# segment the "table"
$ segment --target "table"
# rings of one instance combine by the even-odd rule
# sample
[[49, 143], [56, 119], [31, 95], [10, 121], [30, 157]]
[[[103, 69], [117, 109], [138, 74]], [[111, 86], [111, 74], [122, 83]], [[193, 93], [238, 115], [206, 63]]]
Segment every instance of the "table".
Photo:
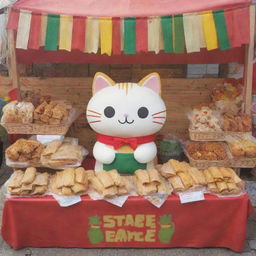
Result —
[[186, 204], [181, 204], [177, 196], [171, 195], [161, 208], [157, 208], [141, 197], [130, 197], [121, 209], [105, 201], [93, 201], [87, 196], [83, 196], [81, 202], [66, 208], [60, 207], [52, 196], [33, 198], [10, 198], [6, 199], [3, 212], [2, 233], [3, 239], [11, 246], [16, 249], [27, 247], [61, 247], [102, 248], [108, 247], [115, 248], [138, 248], [193, 247], [197, 248], [206, 247], [225, 247], [238, 252], [243, 250], [246, 234], [247, 218], [254, 211], [246, 194], [238, 197], [220, 198], [213, 195], [206, 195], [205, 200]]

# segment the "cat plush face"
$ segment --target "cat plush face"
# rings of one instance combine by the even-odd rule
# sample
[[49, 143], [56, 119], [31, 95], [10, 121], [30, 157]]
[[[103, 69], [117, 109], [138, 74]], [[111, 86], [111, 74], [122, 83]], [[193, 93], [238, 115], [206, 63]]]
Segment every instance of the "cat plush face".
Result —
[[159, 75], [156, 73], [152, 73], [141, 80], [138, 84], [134, 83], [116, 83], [103, 73], [96, 73], [93, 83], [93, 95], [88, 104], [86, 114], [88, 122], [93, 130], [98, 133], [106, 135], [126, 138], [143, 136], [155, 134], [157, 132], [161, 129], [166, 119], [166, 108], [163, 101], [159, 95], [161, 91], [161, 87]]

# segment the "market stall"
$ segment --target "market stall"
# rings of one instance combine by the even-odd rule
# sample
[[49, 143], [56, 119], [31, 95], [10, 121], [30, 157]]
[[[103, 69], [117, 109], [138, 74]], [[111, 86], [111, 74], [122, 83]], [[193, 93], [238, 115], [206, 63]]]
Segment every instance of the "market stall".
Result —
[[[158, 73], [151, 73], [136, 84], [126, 83], [116, 83], [109, 77], [101, 73], [96, 74], [94, 79], [42, 79], [18, 78], [17, 63], [50, 62], [107, 63], [117, 64], [224, 63], [235, 61], [245, 64], [241, 110], [250, 114], [252, 82], [252, 64], [254, 44], [254, 8], [248, 0], [203, 2], [199, 1], [151, 1], [101, 1], [62, 1], [61, 5], [53, 0], [41, 1], [19, 0], [10, 9], [7, 27], [9, 36], [10, 72], [13, 87], [18, 91], [18, 99], [22, 101], [28, 88], [40, 91], [42, 97], [51, 93], [62, 101], [44, 98], [42, 102], [13, 103], [6, 108], [1, 122], [10, 134], [34, 134], [37, 138], [20, 139], [6, 150], [7, 164], [16, 169], [7, 185], [10, 198], [6, 199], [3, 216], [2, 234], [5, 241], [16, 249], [27, 246], [97, 247], [226, 247], [236, 251], [242, 251], [246, 235], [246, 221], [252, 210], [247, 196], [244, 192], [244, 183], [231, 167], [244, 167], [240, 161], [233, 162], [227, 158], [219, 159], [220, 145], [209, 143], [210, 153], [217, 151], [217, 157], [211, 165], [209, 159], [198, 165], [189, 158], [195, 152], [201, 155], [198, 144], [187, 145], [186, 149], [190, 164], [172, 160], [160, 166], [155, 164], [152, 157], [146, 157], [142, 164], [132, 162], [133, 170], [128, 163], [127, 149], [118, 152], [120, 159], [125, 159], [117, 165], [105, 157], [111, 151], [102, 151], [102, 146], [93, 151], [97, 168], [93, 166], [94, 160], [82, 161], [88, 152], [74, 139], [57, 137], [52, 142], [47, 135], [64, 135], [80, 113], [77, 109], [87, 107], [87, 119], [92, 129], [98, 133], [96, 140], [117, 150], [124, 145], [130, 145], [133, 150], [147, 143], [151, 143], [151, 148], [146, 148], [136, 158], [140, 159], [155, 150], [153, 133], [158, 132], [167, 118], [167, 122], [161, 132], [166, 134], [172, 132], [172, 116], [185, 109], [179, 98], [170, 98], [172, 85], [183, 96], [185, 85], [192, 93], [182, 99], [197, 104], [208, 98], [209, 93], [219, 80], [190, 81], [186, 79], [174, 81], [167, 79], [162, 81], [162, 92]], [[111, 98], [106, 89], [115, 91], [114, 85], [120, 89], [126, 90], [126, 97], [131, 87], [137, 88], [143, 100], [152, 102], [153, 126], [143, 124], [129, 136], [121, 132], [116, 136], [97, 126], [102, 111], [97, 108], [105, 98]], [[141, 119], [147, 118], [149, 110], [142, 106], [137, 113]], [[116, 111], [108, 106], [104, 111], [106, 118], [112, 118]], [[176, 121], [175, 128], [188, 131], [188, 125]], [[54, 169], [41, 172], [40, 167]], [[127, 111], [124, 123], [129, 123]], [[191, 85], [195, 82], [199, 84], [197, 88]], [[64, 100], [69, 99], [72, 105], [67, 104]], [[91, 93], [93, 83], [93, 96], [90, 101]], [[90, 139], [95, 141], [94, 137], [87, 134]], [[203, 140], [214, 140], [207, 136]], [[82, 87], [85, 95], [79, 93]], [[252, 158], [249, 162], [256, 166]], [[77, 84], [72, 88], [72, 81]], [[87, 171], [93, 169], [99, 172]], [[75, 130], [72, 135], [76, 137]]]

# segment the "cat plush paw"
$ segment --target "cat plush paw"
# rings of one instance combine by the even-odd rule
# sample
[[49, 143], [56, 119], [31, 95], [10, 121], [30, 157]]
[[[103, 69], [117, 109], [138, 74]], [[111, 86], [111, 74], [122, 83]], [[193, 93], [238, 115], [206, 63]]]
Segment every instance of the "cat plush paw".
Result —
[[114, 161], [115, 157], [115, 151], [109, 147], [102, 143], [98, 142], [96, 142], [93, 149], [93, 154], [95, 159], [99, 162], [105, 164], [110, 164]]
[[150, 143], [143, 144], [137, 147], [137, 148], [134, 152], [134, 158], [140, 163], [147, 163], [151, 161], [155, 158], [157, 154], [157, 150], [156, 146], [154, 142], [150, 142]]

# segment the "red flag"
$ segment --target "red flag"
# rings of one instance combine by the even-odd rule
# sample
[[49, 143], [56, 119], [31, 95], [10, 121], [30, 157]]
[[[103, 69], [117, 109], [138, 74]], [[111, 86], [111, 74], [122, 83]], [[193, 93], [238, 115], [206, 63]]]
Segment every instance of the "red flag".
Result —
[[137, 18], [136, 21], [136, 51], [139, 52], [147, 52], [148, 50], [148, 29], [147, 18]]
[[19, 19], [19, 11], [17, 10], [11, 9], [10, 14], [8, 19], [7, 28], [9, 30], [17, 30]]
[[121, 25], [120, 18], [113, 18], [112, 21], [112, 50], [114, 55], [122, 54], [121, 53], [121, 30], [120, 23]]
[[86, 32], [85, 34], [86, 28], [86, 18], [84, 17], [73, 17], [73, 23], [72, 40], [72, 48], [73, 50], [77, 50], [84, 51], [85, 49], [85, 38]]
[[226, 24], [228, 33], [228, 37], [231, 45], [231, 47], [236, 47], [234, 40], [234, 33], [233, 28], [234, 30], [233, 23], [233, 11], [227, 10], [228, 11], [224, 11], [225, 18], [226, 20]]
[[30, 49], [39, 49], [40, 47], [40, 36], [41, 30], [40, 32], [41, 26], [41, 15], [39, 14], [32, 14], [31, 22], [30, 33], [28, 45], [29, 50]]

